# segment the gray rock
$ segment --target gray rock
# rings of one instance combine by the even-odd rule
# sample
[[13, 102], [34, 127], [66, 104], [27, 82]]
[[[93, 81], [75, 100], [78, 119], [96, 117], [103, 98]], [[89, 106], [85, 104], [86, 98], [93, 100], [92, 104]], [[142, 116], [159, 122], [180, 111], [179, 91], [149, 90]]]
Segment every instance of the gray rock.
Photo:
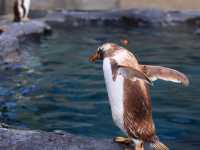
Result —
[[2, 34], [4, 35], [0, 36], [0, 64], [9, 63], [16, 63], [20, 61], [21, 59], [20, 55], [19, 44], [18, 40], [15, 36], [11, 36], [6, 34]]
[[42, 18], [44, 18], [47, 14], [48, 12], [45, 10], [30, 10], [29, 16], [31, 16], [31, 19]]
[[194, 34], [199, 35], [200, 35], [200, 28], [199, 28], [195, 30], [194, 33]]
[[200, 27], [200, 16], [196, 16], [198, 17], [192, 17], [187, 19], [186, 22], [188, 25], [196, 27]]
[[1, 28], [3, 28], [5, 31], [0, 34], [0, 64], [11, 63], [12, 64], [18, 63], [22, 63], [23, 59], [22, 58], [22, 54], [23, 54], [20, 48], [20, 41], [21, 41], [34, 35], [43, 35], [51, 33], [51, 27], [45, 23], [41, 21], [32, 20], [32, 21], [23, 22], [19, 23], [14, 23], [2, 21]]
[[129, 10], [118, 10], [96, 11], [68, 11], [64, 10], [54, 11], [48, 11], [46, 16], [44, 18], [45, 21], [49, 24], [53, 25], [57, 23], [61, 23], [66, 26], [72, 26], [93, 25], [115, 25], [119, 26], [123, 25], [127, 25], [135, 27], [145, 26], [152, 27], [161, 27], [178, 25], [182, 25], [189, 24], [191, 19], [195, 22], [195, 20], [199, 20], [200, 16], [200, 11], [163, 11], [156, 9], [149, 9], [145, 10], [137, 9], [131, 9]]
[[13, 51], [14, 50], [19, 49], [19, 45], [17, 37], [8, 35], [6, 34], [2, 34], [0, 37], [0, 53], [9, 52]]
[[113, 141], [108, 139], [102, 140], [97, 140], [93, 138], [81, 137], [73, 135], [68, 133], [60, 134], [45, 132], [41, 131], [21, 130], [12, 129], [0, 128], [0, 150], [123, 150], [123, 146], [113, 143]]
[[42, 34], [40, 35], [47, 33], [47, 32], [51, 32], [51, 27], [45, 23], [41, 21], [33, 20], [31, 20], [29, 21], [17, 23], [13, 23], [7, 24], [3, 26], [2, 26], [6, 31], [2, 33], [2, 35], [6, 35], [14, 37], [18, 37], [18, 38], [20, 37], [29, 35], [34, 34]]

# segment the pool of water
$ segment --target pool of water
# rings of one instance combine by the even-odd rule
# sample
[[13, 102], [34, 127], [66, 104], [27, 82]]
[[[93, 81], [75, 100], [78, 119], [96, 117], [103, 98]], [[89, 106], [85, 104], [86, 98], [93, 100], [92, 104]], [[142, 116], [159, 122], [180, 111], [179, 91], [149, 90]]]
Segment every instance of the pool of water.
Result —
[[106, 41], [114, 42], [120, 44], [120, 39], [128, 39], [129, 41], [127, 48], [136, 54], [140, 63], [147, 64], [159, 65], [173, 68], [183, 72], [189, 77], [191, 83], [189, 87], [184, 87], [170, 82], [156, 81], [151, 89], [151, 93], [153, 104], [153, 115], [158, 134], [162, 141], [168, 144], [171, 149], [176, 150], [185, 149], [196, 150], [200, 149], [200, 91], [199, 87], [200, 83], [199, 77], [200, 71], [199, 67], [200, 63], [200, 38], [187, 29], [141, 29], [102, 27], [84, 27], [80, 28], [69, 28], [65, 30], [56, 30], [51, 37], [43, 39], [38, 44], [29, 43], [22, 47], [27, 49], [27, 65], [31, 69], [19, 70], [20, 69], [13, 70], [1, 71], [0, 76], [0, 119], [8, 124], [22, 128], [37, 129], [48, 131], [63, 130], [75, 134], [100, 138], [108, 138], [122, 134], [119, 129], [115, 127], [112, 121], [108, 100], [103, 77], [101, 61], [96, 64], [92, 64], [88, 61], [88, 57], [96, 51], [97, 47]]

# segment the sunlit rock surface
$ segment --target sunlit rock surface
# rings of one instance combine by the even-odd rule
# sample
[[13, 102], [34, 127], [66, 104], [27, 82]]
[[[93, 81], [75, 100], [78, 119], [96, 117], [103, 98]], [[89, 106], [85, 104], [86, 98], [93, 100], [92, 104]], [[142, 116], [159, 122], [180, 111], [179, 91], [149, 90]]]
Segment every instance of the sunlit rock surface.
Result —
[[60, 134], [44, 132], [40, 131], [22, 130], [8, 129], [4, 128], [0, 128], [0, 150], [121, 150], [124, 148], [120, 145], [113, 143], [112, 139], [108, 140], [98, 140], [93, 138], [81, 137], [66, 133]]
[[[12, 129], [6, 125], [4, 123], [0, 128], [0, 150], [132, 150], [134, 149], [134, 145], [128, 145], [118, 144], [113, 141], [113, 139], [97, 139], [89, 137], [84, 137], [64, 132], [48, 132], [32, 130], [26, 130]], [[152, 150], [146, 142], [144, 146], [145, 150]]]

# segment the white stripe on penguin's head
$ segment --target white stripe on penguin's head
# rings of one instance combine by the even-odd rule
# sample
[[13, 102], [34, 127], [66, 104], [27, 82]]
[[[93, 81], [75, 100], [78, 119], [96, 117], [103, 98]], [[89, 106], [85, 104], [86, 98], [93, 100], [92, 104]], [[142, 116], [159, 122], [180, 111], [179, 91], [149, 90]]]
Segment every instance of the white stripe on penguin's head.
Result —
[[104, 52], [109, 50], [112, 49], [112, 45], [114, 44], [111, 43], [106, 43], [104, 44], [98, 48], [98, 51], [103, 51]]

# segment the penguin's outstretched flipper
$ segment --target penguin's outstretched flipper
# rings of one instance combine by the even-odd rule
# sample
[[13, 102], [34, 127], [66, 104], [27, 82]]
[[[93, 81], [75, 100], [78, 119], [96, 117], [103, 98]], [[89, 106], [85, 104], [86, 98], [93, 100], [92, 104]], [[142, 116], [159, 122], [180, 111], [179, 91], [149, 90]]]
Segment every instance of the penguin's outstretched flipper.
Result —
[[180, 83], [184, 85], [184, 86], [188, 86], [189, 84], [189, 80], [186, 75], [180, 72], [173, 69], [168, 68], [160, 66], [144, 65], [140, 65], [141, 69], [148, 77], [149, 79], [150, 77], [151, 81], [155, 81], [155, 80], [159, 79], [167, 81], [175, 82], [176, 83]]

